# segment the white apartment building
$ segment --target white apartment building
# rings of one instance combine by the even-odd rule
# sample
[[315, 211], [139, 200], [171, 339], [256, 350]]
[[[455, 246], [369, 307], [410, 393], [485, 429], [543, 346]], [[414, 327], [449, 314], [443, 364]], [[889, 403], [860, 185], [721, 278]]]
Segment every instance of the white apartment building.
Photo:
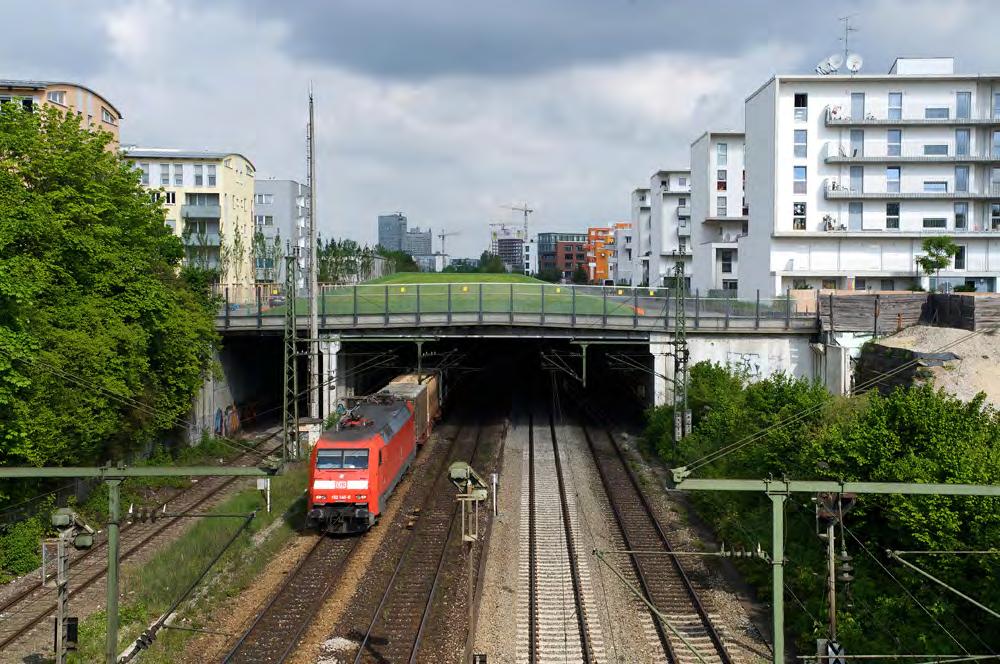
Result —
[[630, 221], [635, 237], [634, 244], [635, 250], [632, 267], [633, 285], [650, 285], [650, 258], [652, 243], [650, 208], [650, 190], [645, 188], [638, 188], [632, 191], [630, 198], [630, 204], [631, 210]]
[[617, 285], [637, 285], [633, 278], [633, 270], [635, 263], [635, 231], [631, 224], [627, 228], [617, 224], [613, 228], [613, 242], [606, 247], [610, 250], [609, 263], [609, 276]]
[[756, 289], [772, 294], [798, 287], [904, 289], [916, 283], [930, 286], [916, 264], [924, 237], [950, 235], [961, 248], [951, 267], [941, 273], [943, 283], [976, 285], [978, 290], [996, 290], [1000, 267], [1000, 75], [955, 75], [952, 58], [898, 59], [886, 75], [775, 76], [745, 102], [747, 197], [752, 214], [748, 236], [740, 240], [739, 296], [751, 298]]
[[703, 134], [691, 144], [691, 247], [693, 251], [691, 278], [691, 288], [703, 294], [724, 290], [737, 292], [740, 254], [739, 242], [748, 232], [749, 212], [744, 192], [745, 171], [744, 160], [744, 132], [709, 132]]
[[690, 284], [692, 261], [690, 213], [691, 173], [688, 169], [660, 170], [650, 177], [650, 238], [649, 275], [645, 285], [660, 286], [667, 284], [665, 280], [672, 277], [677, 262], [684, 262], [685, 284]]

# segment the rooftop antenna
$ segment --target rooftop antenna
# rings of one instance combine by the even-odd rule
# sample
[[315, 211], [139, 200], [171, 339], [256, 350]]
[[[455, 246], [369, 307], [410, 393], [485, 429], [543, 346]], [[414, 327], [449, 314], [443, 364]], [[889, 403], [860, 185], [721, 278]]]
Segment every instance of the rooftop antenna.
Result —
[[860, 56], [850, 52], [850, 33], [860, 31], [851, 25], [851, 19], [858, 14], [850, 14], [838, 19], [844, 23], [844, 36], [842, 37], [843, 45], [843, 62], [846, 62], [848, 68], [853, 75], [859, 71], [863, 62]]

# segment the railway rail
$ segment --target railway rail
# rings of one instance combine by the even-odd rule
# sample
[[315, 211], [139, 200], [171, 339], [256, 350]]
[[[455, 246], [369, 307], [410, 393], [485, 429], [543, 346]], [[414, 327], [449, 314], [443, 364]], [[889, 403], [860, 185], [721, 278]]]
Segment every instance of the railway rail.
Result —
[[240, 637], [225, 657], [224, 662], [230, 662], [271, 664], [285, 661], [292, 653], [302, 634], [326, 599], [338, 579], [342, 578], [342, 572], [360, 537], [337, 538], [318, 534], [309, 552], [286, 577], [281, 586]]
[[[433, 485], [425, 501], [416, 525], [399, 558], [387, 586], [369, 623], [353, 660], [357, 664], [364, 662], [417, 662], [423, 638], [430, 626], [430, 615], [448, 549], [447, 545], [456, 529], [458, 506], [444, 463], [435, 472]], [[477, 424], [474, 428], [463, 427], [454, 439], [445, 460], [456, 458], [474, 462], [486, 427]]]
[[527, 565], [522, 564], [522, 587], [527, 586], [527, 641], [523, 649], [529, 663], [556, 661], [589, 662], [605, 661], [603, 639], [599, 626], [588, 619], [587, 603], [591, 593], [587, 577], [581, 572], [581, 563], [577, 554], [575, 502], [574, 493], [569, 490], [564, 475], [552, 408], [548, 413], [548, 427], [536, 428], [534, 413], [529, 413], [527, 456], [528, 482], [522, 495], [522, 529], [527, 521], [528, 540]]
[[661, 552], [666, 555], [630, 555], [632, 567], [644, 595], [664, 616], [670, 628], [650, 612], [659, 642], [667, 661], [685, 664], [704, 661], [731, 664], [732, 660], [722, 636], [705, 607], [694, 585], [672, 550], [665, 533], [610, 429], [583, 424], [582, 429], [608, 499], [615, 522], [627, 549], [648, 552]]
[[[41, 625], [56, 609], [54, 588], [44, 586], [39, 580], [0, 604], [0, 652], [6, 653], [15, 649], [18, 642], [28, 637], [30, 632]], [[148, 522], [134, 522], [123, 524], [120, 530], [120, 560], [125, 561], [147, 548], [158, 539], [179, 526], [184, 519], [170, 517]], [[103, 541], [71, 558], [72, 581], [68, 598], [77, 597], [107, 575], [107, 542]], [[212, 498], [241, 478], [237, 477], [207, 477], [167, 501], [174, 512], [188, 512], [207, 506]], [[280, 433], [280, 429], [263, 436], [253, 451], [248, 451], [232, 461], [233, 465], [254, 461], [274, 450], [258, 449]], [[51, 633], [51, 625], [46, 623], [46, 632]]]

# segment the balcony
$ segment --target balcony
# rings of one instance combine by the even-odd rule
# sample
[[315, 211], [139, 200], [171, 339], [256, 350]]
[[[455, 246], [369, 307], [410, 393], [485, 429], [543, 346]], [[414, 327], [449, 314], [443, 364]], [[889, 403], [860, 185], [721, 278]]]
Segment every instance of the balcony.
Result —
[[677, 208], [677, 214], [678, 218], [689, 218], [691, 213], [690, 212], [690, 205], [679, 205]]
[[748, 215], [724, 215], [720, 216], [709, 216], [704, 219], [704, 223], [715, 223], [738, 222], [748, 222], [749, 218]]
[[830, 200], [985, 200], [1000, 199], [1000, 182], [985, 186], [980, 190], [974, 190], [959, 192], [952, 191], [938, 192], [890, 192], [884, 189], [880, 190], [868, 188], [863, 190], [852, 190], [849, 185], [841, 185], [837, 179], [827, 179], [824, 183], [825, 199]]
[[[903, 149], [891, 155], [884, 146], [868, 149], [857, 149], [845, 144], [829, 143], [827, 147], [827, 154], [824, 160], [827, 164], [901, 163], [984, 163], [988, 164], [1000, 163], [1000, 151], [992, 152], [984, 151], [978, 154], [942, 154], [932, 155], [924, 154], [922, 146], [920, 148], [907, 146]], [[949, 150], [954, 148], [950, 145]]]
[[863, 118], [851, 118], [848, 108], [833, 106], [826, 109], [825, 118], [825, 123], [827, 127], [854, 126], [885, 126], [889, 127], [910, 126], [1000, 126], [1000, 116], [991, 118], [937, 118], [905, 117], [894, 119], [890, 119], [886, 117], [877, 117], [871, 113], [866, 113]]
[[217, 219], [221, 218], [221, 206], [218, 204], [183, 204], [181, 207], [181, 214], [182, 218], [213, 219]]
[[182, 241], [186, 247], [216, 247], [220, 245], [220, 235], [216, 232], [211, 232], [207, 233], [190, 233], [182, 235]]
[[678, 225], [678, 235], [681, 237], [690, 237], [691, 233], [691, 223], [687, 220], [683, 220]]

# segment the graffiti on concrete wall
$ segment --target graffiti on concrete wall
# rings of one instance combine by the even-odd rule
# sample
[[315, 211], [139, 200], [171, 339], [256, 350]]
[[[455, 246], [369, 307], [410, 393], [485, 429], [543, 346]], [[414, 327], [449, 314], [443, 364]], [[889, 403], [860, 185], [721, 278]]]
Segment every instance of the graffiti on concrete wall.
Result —
[[728, 351], [727, 356], [727, 364], [729, 368], [736, 372], [743, 373], [748, 377], [755, 380], [760, 379], [762, 375], [760, 356], [758, 353]]

